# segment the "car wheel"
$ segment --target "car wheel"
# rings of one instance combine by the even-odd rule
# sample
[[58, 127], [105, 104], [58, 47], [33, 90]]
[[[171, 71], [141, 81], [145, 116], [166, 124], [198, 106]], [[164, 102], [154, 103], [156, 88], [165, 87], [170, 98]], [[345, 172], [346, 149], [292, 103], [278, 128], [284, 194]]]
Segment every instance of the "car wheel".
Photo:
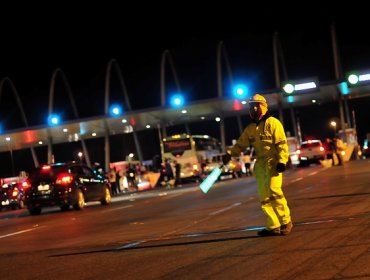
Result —
[[40, 215], [41, 211], [41, 208], [39, 207], [33, 207], [29, 208], [29, 211], [30, 215]]
[[111, 203], [111, 193], [109, 187], [105, 187], [105, 193], [104, 197], [101, 201], [102, 206], [103, 205], [107, 205]]
[[73, 205], [73, 207], [75, 210], [79, 210], [83, 209], [83, 208], [85, 204], [84, 194], [83, 193], [81, 189], [78, 189], [77, 194], [76, 201]]
[[67, 203], [62, 205], [61, 205], [60, 209], [61, 207], [61, 211], [68, 211], [70, 209], [70, 205]]

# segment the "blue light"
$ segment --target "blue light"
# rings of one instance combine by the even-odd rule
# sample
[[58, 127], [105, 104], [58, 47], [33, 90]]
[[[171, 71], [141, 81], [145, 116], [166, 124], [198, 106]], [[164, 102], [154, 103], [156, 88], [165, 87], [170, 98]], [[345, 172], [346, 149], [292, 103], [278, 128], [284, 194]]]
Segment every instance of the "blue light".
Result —
[[249, 91], [247, 86], [243, 84], [238, 84], [238, 85], [234, 87], [233, 92], [233, 96], [238, 99], [243, 99], [247, 96]]
[[175, 94], [171, 96], [170, 101], [171, 106], [175, 108], [179, 108], [183, 106], [184, 104], [184, 98], [182, 94]]
[[340, 90], [343, 95], [345, 95], [349, 94], [349, 90], [348, 85], [346, 82], [341, 82], [339, 85]]
[[51, 114], [50, 116], [49, 114], [47, 121], [49, 126], [58, 126], [56, 125], [60, 124], [60, 119], [59, 115], [55, 114]]
[[122, 108], [121, 106], [117, 104], [114, 104], [110, 106], [110, 108], [109, 113], [111, 117], [116, 117], [121, 115], [122, 113]]
[[293, 103], [294, 101], [294, 97], [292, 96], [288, 96], [288, 101], [289, 103]]

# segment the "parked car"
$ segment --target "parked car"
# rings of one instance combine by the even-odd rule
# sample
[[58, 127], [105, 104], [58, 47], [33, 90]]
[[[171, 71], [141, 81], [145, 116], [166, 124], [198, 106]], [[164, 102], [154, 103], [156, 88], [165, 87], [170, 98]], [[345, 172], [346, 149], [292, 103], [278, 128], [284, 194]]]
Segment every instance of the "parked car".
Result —
[[70, 162], [72, 163], [61, 163], [48, 165], [44, 165], [31, 172], [28, 178], [29, 187], [25, 192], [25, 203], [31, 215], [36, 215], [40, 214], [43, 207], [54, 206], [59, 206], [62, 211], [68, 210], [72, 205], [75, 210], [80, 210], [84, 208], [86, 202], [95, 201], [100, 201], [102, 205], [106, 205], [110, 204], [112, 195], [111, 186], [107, 178], [100, 174], [95, 172], [83, 163]]
[[303, 141], [300, 146], [296, 152], [298, 156], [299, 160], [299, 165], [305, 165], [309, 164], [313, 162], [319, 163], [320, 160], [324, 160], [326, 156], [326, 152], [321, 140], [310, 140], [306, 141]]
[[26, 182], [20, 181], [21, 182], [15, 181], [14, 181], [2, 184], [0, 191], [0, 199], [1, 203], [0, 208], [9, 208], [13, 210], [20, 209], [24, 208], [24, 184], [28, 184]]

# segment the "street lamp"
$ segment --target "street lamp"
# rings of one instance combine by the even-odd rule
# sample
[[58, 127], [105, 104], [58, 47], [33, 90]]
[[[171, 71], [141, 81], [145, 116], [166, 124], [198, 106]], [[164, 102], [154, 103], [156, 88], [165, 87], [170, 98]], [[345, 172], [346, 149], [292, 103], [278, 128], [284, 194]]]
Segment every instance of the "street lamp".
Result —
[[83, 153], [82, 152], [78, 152], [79, 161], [82, 162]]
[[337, 123], [335, 121], [331, 121], [330, 124], [333, 128], [334, 130], [334, 136], [336, 136], [336, 129]]
[[15, 170], [14, 163], [13, 150], [12, 146], [11, 139], [10, 137], [6, 137], [5, 140], [10, 144], [8, 145], [11, 159], [12, 175], [13, 176], [15, 176]]

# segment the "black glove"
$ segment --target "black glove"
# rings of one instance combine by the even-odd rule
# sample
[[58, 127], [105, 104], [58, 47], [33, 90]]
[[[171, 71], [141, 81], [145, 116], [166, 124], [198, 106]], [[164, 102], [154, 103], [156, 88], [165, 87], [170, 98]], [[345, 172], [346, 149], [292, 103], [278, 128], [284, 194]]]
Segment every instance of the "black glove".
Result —
[[231, 155], [227, 153], [222, 156], [222, 161], [224, 165], [228, 164], [231, 159]]
[[276, 167], [276, 171], [279, 173], [281, 173], [285, 171], [286, 167], [287, 166], [283, 163], [278, 163]]

